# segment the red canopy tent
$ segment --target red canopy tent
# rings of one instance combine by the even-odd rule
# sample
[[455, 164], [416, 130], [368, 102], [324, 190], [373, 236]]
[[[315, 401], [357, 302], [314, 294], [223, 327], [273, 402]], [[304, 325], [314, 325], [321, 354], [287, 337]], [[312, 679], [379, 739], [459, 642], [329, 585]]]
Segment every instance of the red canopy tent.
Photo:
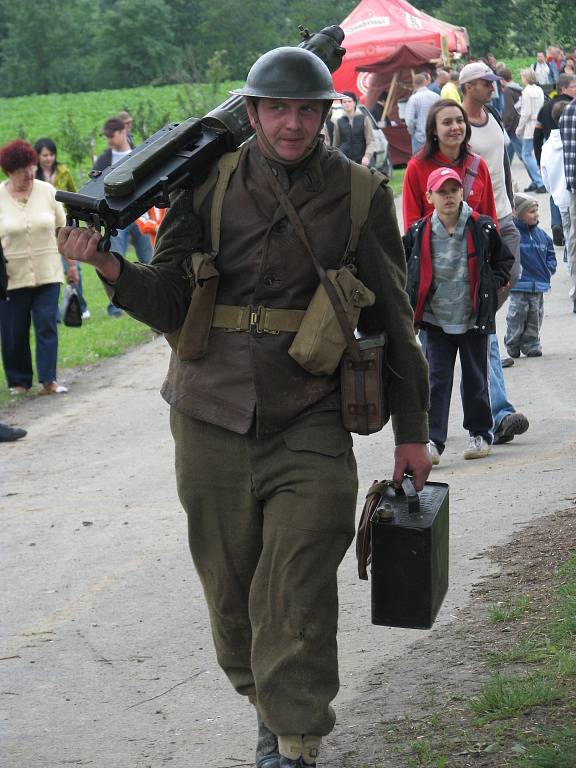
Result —
[[447, 52], [467, 53], [468, 47], [468, 37], [465, 29], [434, 18], [412, 6], [407, 0], [362, 0], [359, 4], [340, 25], [345, 33], [344, 45], [347, 51], [341, 66], [334, 74], [334, 80], [337, 90], [350, 90], [363, 94], [367, 93], [369, 76], [365, 71], [367, 65], [374, 64], [388, 57], [404, 44], [425, 43]]
[[464, 54], [468, 49], [468, 37], [465, 29], [434, 18], [412, 6], [407, 0], [362, 0], [359, 4], [341, 24], [345, 34], [344, 44], [346, 52], [342, 65], [334, 74], [334, 82], [337, 90], [354, 91], [365, 96], [366, 107], [372, 108], [382, 90], [389, 93], [384, 114], [388, 119], [384, 132], [389, 142], [392, 161], [395, 165], [406, 163], [411, 155], [410, 138], [399, 113], [398, 102], [407, 100], [412, 90], [412, 77], [414, 70], [433, 69], [432, 63], [445, 59], [452, 53]]

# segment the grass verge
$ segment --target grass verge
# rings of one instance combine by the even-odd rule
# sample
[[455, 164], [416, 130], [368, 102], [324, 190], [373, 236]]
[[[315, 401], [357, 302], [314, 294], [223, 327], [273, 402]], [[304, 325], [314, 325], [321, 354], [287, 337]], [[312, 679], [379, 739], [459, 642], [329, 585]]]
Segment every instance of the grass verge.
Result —
[[[93, 268], [87, 265], [82, 268], [83, 290], [91, 316], [80, 328], [70, 328], [59, 323], [58, 378], [61, 383], [66, 381], [66, 369], [95, 364], [102, 359], [119, 355], [134, 346], [151, 339], [153, 335], [150, 329], [125, 314], [118, 318], [110, 318], [107, 313], [108, 299]], [[0, 371], [0, 408], [16, 404], [20, 398], [10, 397], [3, 368]], [[34, 363], [35, 383], [31, 392], [35, 392], [37, 382], [35, 361]], [[32, 330], [31, 336], [34, 359], [34, 334]], [[129, 251], [128, 258], [133, 258], [134, 254]]]
[[479, 586], [476, 599], [459, 624], [434, 639], [424, 679], [410, 694], [418, 703], [403, 718], [379, 723], [383, 749], [374, 749], [380, 758], [369, 764], [372, 768], [445, 768], [576, 768], [576, 549], [576, 508], [556, 513], [553, 524], [548, 519], [522, 533], [498, 555], [503, 571]]

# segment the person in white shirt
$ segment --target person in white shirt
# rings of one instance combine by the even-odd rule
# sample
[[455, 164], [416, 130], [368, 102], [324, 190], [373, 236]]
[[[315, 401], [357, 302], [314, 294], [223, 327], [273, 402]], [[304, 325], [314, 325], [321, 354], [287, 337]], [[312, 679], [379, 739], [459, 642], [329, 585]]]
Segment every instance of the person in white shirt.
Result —
[[535, 72], [528, 68], [521, 71], [521, 77], [525, 86], [521, 96], [521, 109], [519, 122], [515, 133], [522, 141], [522, 160], [531, 179], [531, 184], [523, 191], [528, 192], [546, 193], [534, 156], [533, 147], [534, 130], [537, 124], [538, 115], [544, 103], [544, 93], [541, 87], [537, 85]]
[[[487, 104], [491, 101], [493, 81], [502, 79], [482, 62], [474, 62], [463, 67], [460, 73], [460, 83], [463, 93], [463, 106], [468, 115], [472, 130], [469, 144], [472, 151], [482, 156], [488, 166], [492, 182], [501, 239], [515, 257], [510, 276], [511, 287], [518, 280], [520, 273], [520, 235], [513, 222], [511, 197], [511, 181], [503, 126], [499, 117]], [[501, 361], [497, 334], [491, 334], [490, 339], [490, 370], [489, 375], [490, 397], [495, 428], [493, 445], [509, 442], [529, 428], [529, 422], [525, 415], [517, 411], [508, 399]], [[504, 300], [505, 294], [500, 298]]]
[[[131, 152], [131, 147], [126, 126], [123, 120], [117, 117], [108, 119], [104, 124], [102, 132], [108, 142], [108, 148], [96, 158], [93, 169], [102, 171], [108, 167], [115, 165]], [[124, 258], [128, 247], [129, 239], [132, 239], [136, 253], [139, 262], [148, 264], [152, 259], [153, 253], [151, 242], [148, 236], [141, 233], [135, 221], [125, 228], [118, 230], [118, 234], [111, 238], [111, 250]], [[109, 317], [120, 317], [124, 312], [110, 302], [107, 309]]]
[[544, 52], [537, 52], [536, 57], [536, 61], [532, 66], [536, 79], [537, 83], [542, 86], [548, 86], [554, 84], [554, 79], [549, 65], [547, 61]]
[[424, 144], [426, 140], [426, 123], [429, 111], [432, 105], [440, 98], [438, 94], [428, 88], [429, 79], [426, 74], [421, 73], [415, 75], [413, 80], [414, 90], [408, 101], [406, 106], [405, 119], [406, 127], [411, 137], [412, 145], [412, 155], [416, 154]]
[[[563, 144], [559, 128], [551, 130], [549, 137], [543, 146], [541, 156], [541, 172], [543, 181], [547, 190], [551, 195], [560, 212], [565, 243], [569, 244], [571, 223], [570, 208], [571, 194], [567, 187], [564, 165], [564, 159]], [[574, 304], [574, 310], [576, 314], [576, 255], [565, 246], [565, 260], [573, 283], [569, 295]], [[554, 123], [558, 127], [562, 114], [569, 102], [560, 101], [553, 106], [551, 116]]]

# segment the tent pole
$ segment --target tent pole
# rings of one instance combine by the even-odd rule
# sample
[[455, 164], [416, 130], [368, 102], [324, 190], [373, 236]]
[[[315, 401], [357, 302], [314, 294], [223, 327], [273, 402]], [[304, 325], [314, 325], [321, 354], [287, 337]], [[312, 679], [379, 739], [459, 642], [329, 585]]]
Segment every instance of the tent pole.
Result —
[[395, 89], [397, 84], [398, 76], [398, 72], [395, 72], [393, 76], [384, 107], [382, 116], [381, 121], [383, 122], [387, 117], [390, 106], [393, 99]]

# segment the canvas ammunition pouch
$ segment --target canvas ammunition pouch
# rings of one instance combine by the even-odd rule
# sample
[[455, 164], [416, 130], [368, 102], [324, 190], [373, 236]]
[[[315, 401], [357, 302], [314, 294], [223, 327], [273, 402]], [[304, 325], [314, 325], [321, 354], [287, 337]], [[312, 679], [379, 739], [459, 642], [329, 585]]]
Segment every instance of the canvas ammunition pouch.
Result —
[[230, 178], [238, 163], [239, 151], [223, 155], [204, 183], [194, 190], [194, 212], [198, 212], [203, 201], [212, 188], [214, 191], [211, 212], [211, 253], [196, 252], [191, 255], [191, 267], [189, 275], [192, 293], [190, 305], [184, 323], [178, 331], [166, 335], [166, 339], [181, 360], [190, 361], [202, 358], [206, 352], [216, 304], [219, 276], [215, 263], [219, 251], [222, 207], [224, 197]]
[[[338, 316], [324, 286], [321, 281], [305, 314], [299, 329], [288, 351], [289, 355], [305, 369], [314, 375], [332, 375], [339, 364], [346, 346], [346, 339], [342, 330]], [[354, 274], [351, 267], [346, 266], [336, 270], [327, 270], [326, 274], [328, 279], [334, 287], [344, 311], [348, 325], [352, 330], [356, 328], [361, 309], [374, 304], [375, 296]]]

